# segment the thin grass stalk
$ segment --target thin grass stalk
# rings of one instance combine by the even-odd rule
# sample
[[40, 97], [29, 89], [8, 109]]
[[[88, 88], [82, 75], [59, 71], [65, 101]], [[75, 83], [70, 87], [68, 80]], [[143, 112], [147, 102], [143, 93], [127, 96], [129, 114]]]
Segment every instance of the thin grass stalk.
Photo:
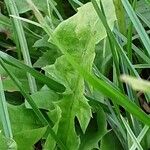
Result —
[[143, 150], [143, 149], [140, 143], [136, 137], [135, 136], [130, 127], [123, 117], [121, 116], [123, 122], [126, 128], [127, 132], [130, 136], [134, 143], [135, 143], [138, 150]]
[[[120, 58], [120, 63], [118, 62], [116, 62], [117, 68], [115, 69], [117, 73], [116, 78], [117, 76], [119, 84], [123, 92], [124, 92], [122, 83], [119, 82], [120, 73], [119, 68], [119, 64], [124, 62], [122, 62], [122, 59], [121, 59]], [[114, 41], [114, 39], [113, 41], [111, 37], [113, 36], [112, 35], [108, 33], [108, 32], [112, 32], [110, 30], [108, 31], [107, 29], [108, 38], [109, 38], [110, 43], [114, 43], [109, 46], [111, 46], [111, 49], [113, 53], [112, 54], [116, 51], [117, 54], [117, 52], [116, 48], [114, 48], [115, 46]], [[118, 106], [114, 103], [113, 103], [116, 109], [117, 114], [119, 114], [120, 114], [120, 112]], [[137, 125], [136, 123], [134, 126], [134, 123], [132, 121], [130, 122], [134, 129], [136, 131]], [[101, 12], [102, 12], [104, 17], [105, 17], [102, 7], [103, 7], [102, 4], [103, 3], [99, 3], [101, 4]], [[122, 121], [120, 117], [120, 115], [119, 115], [118, 119], [119, 119], [121, 123]], [[114, 60], [116, 61], [117, 58], [113, 55]], [[130, 118], [128, 119], [131, 120], [130, 115], [131, 114], [126, 115]], [[108, 22], [104, 19], [103, 18], [103, 23], [106, 21], [106, 23]], [[113, 48], [111, 45], [114, 45]], [[130, 95], [133, 95], [131, 92]], [[138, 134], [139, 132], [135, 132]], [[137, 121], [132, 120], [135, 122]], [[107, 28], [108, 30], [109, 28], [110, 27]], [[102, 20], [102, 15], [101, 18]], [[114, 77], [115, 79], [115, 76], [113, 76]], [[130, 92], [132, 91], [127, 91]], [[132, 97], [133, 99], [133, 96]]]
[[54, 10], [60, 21], [63, 21], [64, 20], [62, 16], [59, 12], [57, 8], [55, 6], [51, 0], [48, 0], [49, 3], [53, 10]]
[[[145, 125], [144, 127], [137, 138], [137, 139], [140, 143], [149, 129], [149, 126]], [[133, 143], [133, 144], [130, 149], [131, 150], [135, 150], [137, 148], [136, 143]]]
[[64, 92], [66, 88], [64, 87], [65, 86], [48, 77], [32, 68], [24, 64], [18, 60], [7, 54], [1, 51], [0, 52], [0, 58], [4, 59], [2, 60], [4, 61], [8, 64], [21, 69], [23, 70], [21, 71], [28, 72], [38, 80], [43, 83], [45, 84], [51, 89], [55, 91], [60, 93]]
[[[146, 63], [150, 64], [150, 58], [137, 47], [132, 43], [132, 48], [137, 55], [141, 58], [142, 58], [142, 60]], [[116, 30], [114, 28], [114, 33], [118, 36], [119, 36], [120, 39], [124, 41], [123, 47], [127, 42], [127, 38]]]
[[7, 139], [12, 139], [13, 137], [11, 126], [10, 119], [9, 120], [9, 115], [7, 107], [7, 104], [4, 92], [2, 80], [2, 78], [0, 75], [0, 117], [2, 122], [5, 135]]
[[[13, 19], [14, 27], [16, 32], [17, 38], [19, 42], [20, 47], [23, 57], [25, 64], [26, 64], [31, 67], [32, 67], [32, 65], [31, 61], [28, 47], [27, 42], [25, 36], [25, 35], [21, 21], [16, 19]], [[5, 0], [6, 5], [9, 10], [9, 11], [12, 15], [19, 16], [19, 14], [16, 6], [15, 1], [11, 0]], [[27, 74], [30, 90], [30, 92], [33, 93], [37, 91], [37, 88], [36, 83], [34, 77], [32, 77], [28, 72]]]
[[[133, 130], [136, 136], [137, 135], [138, 135], [140, 131], [140, 125], [138, 121], [134, 118], [135, 119], [131, 119], [134, 117], [132, 115], [127, 112], [126, 113], [129, 123]], [[127, 90], [127, 94], [129, 98], [139, 106], [139, 103], [137, 98], [136, 97], [135, 93], [128, 84], [125, 84]], [[123, 74], [128, 74], [128, 67], [127, 69], [125, 62], [124, 64], [124, 60], [123, 62], [121, 58], [122, 68]]]
[[125, 35], [126, 35], [126, 24], [125, 13], [123, 7], [121, 3], [121, 0], [112, 0], [114, 1], [115, 11], [116, 9], [116, 14], [118, 22], [119, 29], [122, 34]]
[[[126, 143], [126, 140], [124, 140], [123, 136], [120, 131], [120, 129], [116, 127], [116, 123], [115, 120], [113, 120], [112, 116], [108, 115], [107, 114], [107, 119], [108, 123], [111, 127], [114, 132], [118, 138], [120, 142], [124, 148], [126, 150], [128, 150], [128, 147]], [[127, 139], [126, 137], [125, 139]]]
[[143, 43], [146, 49], [146, 51], [149, 57], [150, 57], [150, 40], [146, 32], [141, 23], [136, 15], [136, 14], [130, 4], [128, 0], [121, 0], [124, 7], [128, 14], [128, 15], [130, 18], [136, 30], [140, 36], [141, 40]]
[[[123, 50], [116, 41], [117, 46], [118, 44], [118, 50], [119, 48], [120, 55], [122, 58], [126, 63], [126, 64], [132, 75], [138, 77], [136, 78], [140, 78], [140, 77], [138, 73], [133, 66], [128, 58]], [[149, 62], [150, 59], [138, 49], [139, 48], [133, 47], [136, 49], [134, 49], [137, 53], [141, 54], [144, 59], [145, 57], [145, 60]], [[143, 94], [145, 95], [147, 101], [149, 101], [150, 98], [150, 94], [148, 93]]]
[[[14, 38], [16, 46], [16, 49], [19, 61], [20, 60], [22, 60], [22, 57], [19, 43], [19, 38], [18, 40], [17, 34], [14, 34]], [[15, 25], [12, 19], [11, 20], [11, 21], [9, 25], [11, 29], [12, 27], [13, 32], [16, 33], [17, 31], [16, 30]], [[6, 0], [5, 1], [5, 2], [7, 9], [8, 13], [11, 14], [9, 7], [8, 1]]]
[[[132, 22], [131, 22], [128, 29], [127, 40], [128, 38], [127, 43], [127, 54], [130, 61], [132, 62], [132, 36], [133, 30], [133, 26]], [[134, 0], [132, 5], [133, 5], [134, 10], [135, 9], [137, 1], [138, 0]]]
[[[118, 53], [114, 44], [112, 40], [111, 39], [111, 35], [110, 37], [108, 33], [108, 38], [110, 46], [111, 52], [113, 57], [114, 67], [114, 71], [115, 69], [114, 73], [116, 73], [116, 78], [114, 79], [117, 79], [116, 83], [118, 83], [120, 88], [123, 90], [123, 87], [119, 80], [120, 73], [119, 66], [120, 62], [118, 61], [120, 61], [118, 55]], [[101, 1], [101, 0], [100, 1], [100, 5], [101, 11], [104, 17], [106, 17], [105, 14], [102, 2]]]
[[124, 141], [126, 140], [126, 134], [124, 126], [122, 123], [122, 121], [120, 121], [121, 117], [118, 119], [118, 116], [116, 116], [121, 114], [119, 113], [116, 115], [115, 111], [113, 110], [112, 106], [108, 100], [106, 100], [106, 102], [110, 111], [112, 116], [112, 121], [113, 119], [115, 123], [118, 128], [118, 129], [120, 132], [122, 136]]
[[55, 27], [52, 20], [52, 14], [53, 16], [52, 12], [52, 8], [50, 7], [49, 0], [46, 0], [47, 4], [48, 18], [48, 20], [52, 29], [56, 28]]
[[150, 28], [150, 23], [148, 19], [147, 21], [147, 18], [139, 12], [136, 12], [137, 16]]

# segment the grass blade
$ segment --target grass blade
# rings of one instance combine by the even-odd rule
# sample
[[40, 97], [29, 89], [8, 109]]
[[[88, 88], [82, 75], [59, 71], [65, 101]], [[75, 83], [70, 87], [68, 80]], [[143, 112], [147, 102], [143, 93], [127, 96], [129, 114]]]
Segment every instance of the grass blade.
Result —
[[[132, 45], [132, 49], [136, 52], [135, 53], [139, 55], [137, 56], [140, 56], [144, 61], [145, 62], [149, 64], [150, 62], [150, 58], [145, 54], [143, 53], [145, 52], [143, 52], [137, 47], [133, 44]], [[118, 37], [122, 39], [120, 40], [123, 40], [126, 45], [127, 41], [127, 38], [116, 30], [114, 30], [114, 33], [118, 36], [120, 36]]]
[[[141, 132], [137, 138], [138, 141], [141, 142], [143, 138], [149, 129], [149, 126], [145, 125]], [[137, 146], [136, 147], [136, 143], [135, 143], [131, 146], [130, 150], [135, 150]]]
[[127, 131], [134, 143], [135, 143], [138, 150], [143, 150], [143, 149], [138, 140], [135, 136], [130, 127], [122, 116], [121, 117], [123, 122], [125, 126]]
[[[13, 22], [15, 30], [15, 34], [17, 35], [17, 39], [19, 42], [19, 46], [21, 50], [25, 64], [26, 64], [31, 67], [32, 67], [32, 65], [31, 61], [28, 47], [25, 35], [21, 21], [13, 18]], [[9, 10], [9, 11], [12, 15], [19, 16], [19, 15], [16, 4], [15, 5], [15, 1], [11, 0], [5, 0], [6, 5]], [[37, 87], [36, 84], [34, 77], [32, 76], [28, 73], [27, 74], [28, 80], [31, 93], [33, 93], [37, 91]]]
[[50, 5], [57, 15], [60, 21], [63, 21], [63, 19], [57, 8], [55, 6], [51, 0], [48, 0], [48, 1]]
[[132, 22], [140, 37], [146, 49], [149, 56], [150, 56], [150, 40], [145, 30], [139, 20], [137, 16], [136, 15], [136, 14], [128, 1], [129, 0], [121, 0], [123, 5], [127, 12]]
[[4, 131], [6, 138], [11, 139], [13, 138], [12, 130], [11, 128], [11, 124], [9, 119], [9, 115], [7, 107], [7, 103], [5, 97], [4, 91], [3, 89], [2, 78], [0, 75], [0, 117], [2, 121]]
[[40, 24], [34, 21], [32, 21], [28, 19], [17, 16], [13, 15], [11, 15], [9, 16], [19, 20], [29, 23], [38, 27], [42, 28]]
[[61, 84], [46, 76], [32, 68], [24, 64], [18, 60], [1, 51], [0, 52], [0, 58], [1, 58], [7, 63], [12, 65], [13, 66], [17, 67], [21, 69], [25, 72], [28, 72], [37, 79], [48, 86], [51, 89], [55, 91], [60, 92], [60, 93], [65, 91], [65, 87]]

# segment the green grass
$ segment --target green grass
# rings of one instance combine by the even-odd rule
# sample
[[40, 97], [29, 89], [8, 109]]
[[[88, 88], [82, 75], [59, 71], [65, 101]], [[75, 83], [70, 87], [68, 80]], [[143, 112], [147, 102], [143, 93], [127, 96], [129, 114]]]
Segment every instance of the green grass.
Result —
[[150, 148], [149, 140], [150, 134], [149, 128], [150, 124], [150, 119], [149, 115], [150, 110], [149, 103], [150, 96], [149, 91], [150, 83], [145, 80], [149, 80], [150, 55], [149, 22], [150, 5], [149, 1], [135, 0], [90, 0], [80, 0], [56, 1], [47, 0], [38, 2], [34, 0], [20, 1], [5, 0], [4, 2], [0, 1], [3, 5], [0, 14], [0, 97], [0, 131], [0, 149], [4, 147], [16, 149], [38, 149], [86, 150], [110, 150], [118, 150], [122, 149], [127, 150], [146, 150]]

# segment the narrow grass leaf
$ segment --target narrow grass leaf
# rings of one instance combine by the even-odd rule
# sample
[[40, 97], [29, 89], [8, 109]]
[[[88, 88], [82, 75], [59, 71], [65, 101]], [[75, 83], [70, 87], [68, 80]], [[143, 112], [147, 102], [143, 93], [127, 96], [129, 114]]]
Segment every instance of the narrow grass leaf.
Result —
[[2, 78], [0, 75], [0, 116], [3, 126], [4, 131], [6, 138], [10, 139], [13, 138], [12, 129], [11, 130], [11, 125], [9, 117], [8, 109], [7, 108], [7, 104], [4, 92], [2, 80]]
[[53, 10], [54, 10], [60, 21], [63, 21], [63, 17], [61, 15], [58, 10], [53, 3], [53, 1], [49, 0], [48, 1], [49, 3]]
[[[140, 143], [149, 129], [149, 126], [145, 125], [144, 127], [137, 138], [137, 139]], [[136, 143], [133, 143], [133, 144], [130, 149], [131, 150], [135, 150], [137, 147]]]
[[133, 142], [135, 143], [138, 150], [143, 150], [143, 149], [138, 140], [135, 136], [130, 127], [123, 117], [121, 116], [123, 122], [126, 128], [127, 132], [130, 136]]
[[6, 63], [11, 64], [11, 65], [19, 68], [26, 72], [28, 72], [37, 79], [48, 86], [51, 89], [60, 93], [64, 92], [65, 91], [65, 87], [61, 84], [50, 78], [41, 73], [30, 67], [24, 64], [18, 60], [1, 51], [0, 52], [0, 58], [2, 58]]
[[38, 27], [41, 27], [42, 28], [40, 24], [34, 21], [24, 18], [18, 16], [12, 15], [9, 16], [19, 20], [29, 23]]
[[[149, 65], [150, 61], [150, 58], [143, 52], [141, 51], [143, 50], [141, 50], [136, 46], [133, 44], [132, 43], [132, 48], [136, 54], [142, 58], [144, 62], [148, 63]], [[114, 28], [114, 33], [122, 40], [124, 41], [123, 47], [127, 42], [127, 38], [116, 30]], [[132, 38], [132, 40], [133, 40], [133, 39]]]
[[149, 56], [150, 56], [150, 40], [146, 32], [135, 13], [128, 0], [121, 0], [123, 5], [127, 12], [129, 17], [130, 17], [131, 20], [141, 39], [146, 49]]
[[[17, 39], [19, 42], [19, 46], [21, 50], [25, 64], [26, 64], [31, 67], [32, 67], [32, 65], [31, 61], [28, 47], [24, 31], [21, 21], [17, 19], [13, 19], [13, 21], [15, 32]], [[15, 3], [13, 0], [5, 0], [6, 5], [9, 11], [12, 15], [19, 16], [19, 15], [16, 4]], [[35, 80], [28, 72], [27, 74], [28, 80], [31, 93], [33, 93], [37, 91], [37, 88]]]

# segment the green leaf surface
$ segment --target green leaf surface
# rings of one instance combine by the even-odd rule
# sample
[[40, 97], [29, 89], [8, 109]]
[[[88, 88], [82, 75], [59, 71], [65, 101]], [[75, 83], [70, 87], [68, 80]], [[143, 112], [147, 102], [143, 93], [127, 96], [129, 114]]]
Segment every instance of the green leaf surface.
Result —
[[2, 150], [6, 150], [8, 148], [6, 140], [1, 131], [0, 129], [0, 149]]
[[89, 125], [86, 132], [84, 132], [86, 133], [82, 135], [81, 140], [81, 144], [79, 150], [90, 150], [95, 148], [99, 148], [98, 143], [106, 133], [107, 131], [107, 125], [106, 116], [102, 108], [99, 108], [99, 109], [96, 114], [97, 115], [96, 119], [97, 117], [97, 122], [95, 122], [95, 120], [90, 124]]
[[[49, 110], [53, 108], [54, 106], [53, 107], [53, 102], [59, 101], [58, 100], [59, 96], [57, 95], [59, 94], [57, 94], [52, 91], [48, 90], [43, 90], [45, 91], [40, 91], [36, 92], [30, 96], [32, 97], [32, 98], [36, 104], [40, 109], [44, 109]], [[31, 108], [31, 107], [27, 102], [26, 100], [25, 103], [27, 108]]]
[[131, 101], [130, 99], [120, 92], [120, 91], [110, 84], [109, 84], [103, 80], [98, 78], [92, 74], [88, 72], [82, 67], [75, 62], [71, 56], [66, 54], [67, 58], [67, 59], [74, 67], [85, 79], [91, 85], [100, 92], [102, 93], [106, 96], [110, 98], [114, 101], [119, 105], [120, 105], [126, 109], [129, 112], [133, 114], [140, 120], [146, 124], [148, 125], [150, 124], [150, 120], [149, 116], [144, 113], [139, 107], [132, 102]]
[[[54, 35], [53, 35], [58, 41], [60, 45], [59, 46], [63, 47], [63, 50], [68, 50], [69, 48], [69, 53], [76, 52], [78, 53], [83, 51], [85, 49], [85, 45], [87, 44], [90, 37], [90, 33], [95, 38], [95, 42], [97, 43], [101, 40], [107, 36], [106, 31], [102, 23], [98, 18], [98, 16], [95, 11], [93, 6], [92, 5], [90, 2], [78, 8], [78, 12], [75, 15], [64, 21], [60, 24], [58, 26], [54, 31]], [[112, 0], [107, 0], [109, 1], [102, 0], [104, 7], [105, 13], [108, 23], [110, 26], [110, 28], [113, 28], [114, 22], [116, 19], [115, 11], [114, 7], [113, 2]], [[109, 10], [109, 11], [106, 10], [110, 9]]]
[[101, 150], [120, 150], [124, 148], [122, 147], [120, 141], [119, 143], [119, 139], [118, 139], [113, 131], [109, 131], [102, 139], [101, 144]]
[[39, 121], [39, 119], [38, 119], [33, 111], [34, 110], [28, 109], [26, 109], [25, 106], [21, 105], [23, 106], [14, 106], [9, 104], [8, 106], [8, 110], [10, 115], [10, 120], [12, 127], [13, 133], [24, 132], [22, 131], [34, 129], [42, 127], [42, 125]]
[[[78, 120], [84, 134], [89, 123], [91, 115], [91, 109], [86, 98], [84, 96], [84, 79], [80, 75], [66, 60], [66, 56], [64, 55], [57, 59], [54, 65], [47, 66], [43, 68], [46, 72], [46, 74], [58, 82], [66, 86], [66, 90], [63, 97], [57, 104], [60, 108], [62, 112], [62, 117], [60, 120], [58, 131], [58, 135], [70, 150], [79, 148], [80, 140], [75, 130], [75, 116]], [[60, 23], [54, 31], [51, 41], [55, 43], [60, 49], [64, 54], [68, 53], [82, 66], [86, 68], [91, 73], [92, 65], [94, 60], [95, 54], [95, 44], [107, 36], [105, 29], [101, 22], [98, 18], [98, 16], [94, 10], [92, 3], [88, 3], [77, 9], [79, 10], [75, 15], [64, 21]], [[103, 1], [106, 10], [110, 5], [113, 8], [108, 12], [107, 10], [106, 12], [106, 16], [111, 28], [112, 28], [116, 19], [115, 12], [113, 6], [113, 1], [109, 0], [109, 2]], [[101, 30], [100, 32], [99, 27]], [[66, 108], [67, 105], [67, 110]]]
[[33, 149], [34, 144], [41, 138], [46, 130], [46, 128], [41, 128], [42, 126], [42, 124], [41, 124], [33, 111], [34, 110], [26, 109], [23, 105], [21, 106], [15, 106], [8, 104], [8, 109], [10, 116], [10, 120], [14, 137], [15, 142], [16, 140], [17, 145], [17, 149], [20, 150], [24, 149], [25, 150], [29, 149]]
[[[58, 131], [59, 123], [62, 116], [61, 115], [62, 112], [59, 106], [55, 105], [55, 109], [51, 110], [48, 114], [48, 115], [53, 123], [54, 124], [53, 129], [56, 134]], [[44, 150], [49, 150], [50, 147], [51, 149], [51, 150], [55, 149], [57, 143], [56, 142], [52, 137], [51, 134], [49, 134], [44, 145], [44, 149], [43, 147]]]
[[14, 135], [14, 138], [17, 144], [17, 150], [34, 150], [35, 147], [34, 144], [39, 141], [42, 137], [46, 130], [46, 127], [42, 128], [41, 128], [30, 130], [26, 130], [18, 133]]
[[[19, 90], [15, 84], [13, 82], [6, 72], [2, 67], [1, 65], [0, 68], [0, 73], [2, 77], [3, 81], [4, 90], [7, 91], [14, 92], [12, 91], [17, 91]], [[15, 75], [22, 83], [22, 84], [26, 90], [27, 91], [29, 91], [29, 86], [27, 80], [26, 73], [20, 69], [9, 65], [7, 65], [7, 66], [11, 72], [15, 74]]]

